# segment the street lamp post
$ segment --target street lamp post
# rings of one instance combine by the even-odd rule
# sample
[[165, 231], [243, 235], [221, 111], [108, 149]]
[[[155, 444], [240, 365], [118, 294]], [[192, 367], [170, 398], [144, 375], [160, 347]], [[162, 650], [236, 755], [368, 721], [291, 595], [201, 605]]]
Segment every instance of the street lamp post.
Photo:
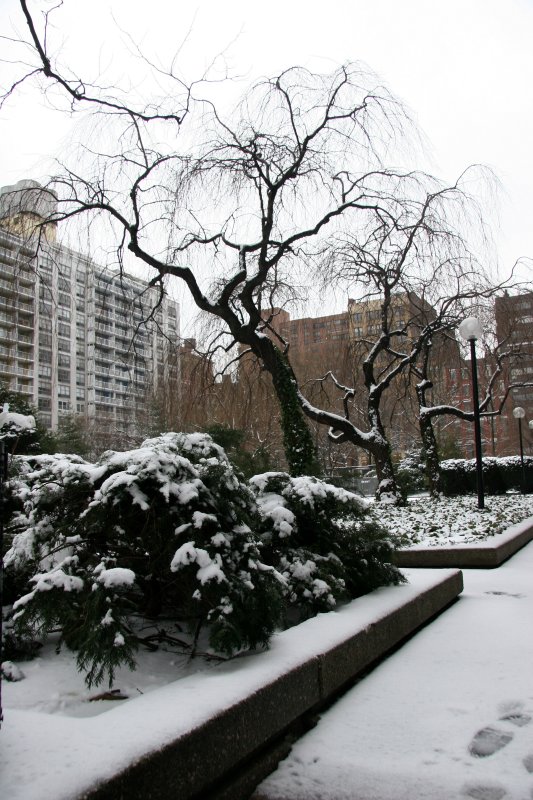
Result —
[[[528, 426], [531, 432], [533, 437], [533, 420], [531, 420], [528, 422]], [[530, 452], [532, 448], [532, 446], [531, 441], [530, 443]]]
[[521, 465], [521, 489], [522, 493], [525, 493], [525, 488], [526, 482], [525, 475], [524, 458], [523, 449], [522, 426], [522, 420], [525, 416], [525, 412], [524, 408], [520, 407], [515, 407], [513, 410], [513, 414], [514, 418], [518, 420], [519, 440], [520, 451]]
[[459, 326], [459, 332], [462, 338], [470, 343], [471, 363], [472, 384], [474, 419], [477, 487], [478, 501], [478, 509], [484, 509], [484, 492], [480, 417], [476, 352], [475, 343], [483, 334], [483, 329], [478, 319], [474, 317], [467, 317]]

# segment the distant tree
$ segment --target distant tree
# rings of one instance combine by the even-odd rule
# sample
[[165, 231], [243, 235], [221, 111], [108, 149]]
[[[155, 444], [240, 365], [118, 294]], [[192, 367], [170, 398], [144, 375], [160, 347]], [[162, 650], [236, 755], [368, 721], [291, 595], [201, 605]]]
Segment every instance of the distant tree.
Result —
[[20, 435], [11, 440], [9, 447], [11, 453], [22, 454], [52, 453], [56, 451], [57, 445], [55, 436], [43, 426], [39, 420], [37, 410], [20, 394], [7, 389], [4, 385], [0, 384], [0, 410], [7, 403], [10, 411], [25, 415], [34, 416], [36, 423], [36, 428], [34, 432], [23, 431]]
[[56, 437], [57, 450], [60, 452], [78, 455], [84, 458], [90, 456], [92, 449], [89, 439], [89, 434], [86, 422], [83, 416], [73, 414], [61, 419], [58, 433]]

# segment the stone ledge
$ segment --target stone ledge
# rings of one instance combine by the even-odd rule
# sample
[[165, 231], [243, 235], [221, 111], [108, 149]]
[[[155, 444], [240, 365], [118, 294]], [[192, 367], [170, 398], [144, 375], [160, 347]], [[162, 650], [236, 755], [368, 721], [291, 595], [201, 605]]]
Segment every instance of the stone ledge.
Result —
[[397, 551], [394, 560], [397, 566], [404, 567], [421, 567], [425, 568], [442, 567], [469, 568], [494, 568], [499, 566], [533, 539], [533, 521], [529, 519], [508, 529], [508, 530], [489, 539], [472, 545], [460, 545], [445, 547], [414, 547]]
[[[455, 600], [463, 589], [462, 572], [447, 569], [414, 595], [403, 587], [387, 590], [387, 598], [395, 591], [406, 594], [404, 602], [384, 603], [378, 592], [350, 604], [357, 611], [339, 612], [341, 634], [324, 632], [324, 627], [316, 626], [322, 640], [309, 645], [309, 631], [298, 631], [299, 626], [279, 635], [290, 637], [291, 646], [302, 655], [300, 663], [273, 675], [254, 691], [225, 708], [214, 709], [210, 718], [138, 760], [119, 773], [77, 797], [89, 800], [142, 800], [171, 797], [175, 800], [222, 799], [245, 800], [254, 788], [277, 764], [286, 751], [286, 738], [295, 726], [330, 700], [343, 688]], [[303, 625], [313, 625], [313, 619]]]

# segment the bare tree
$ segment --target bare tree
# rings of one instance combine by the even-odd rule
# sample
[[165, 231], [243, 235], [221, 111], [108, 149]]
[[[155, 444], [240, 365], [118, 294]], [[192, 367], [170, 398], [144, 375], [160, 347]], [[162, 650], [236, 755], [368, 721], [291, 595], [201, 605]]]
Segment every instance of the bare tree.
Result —
[[[463, 186], [441, 187], [427, 175], [386, 168], [385, 161], [411, 124], [403, 108], [370, 73], [350, 64], [324, 77], [296, 67], [253, 86], [238, 109], [226, 118], [212, 103], [198, 99], [199, 88], [182, 85], [171, 70], [159, 73], [179, 91], [177, 104], [172, 95], [134, 107], [124, 94], [86, 83], [57, 65], [50, 50], [47, 14], [38, 25], [25, 0], [19, 0], [29, 33], [24, 64], [31, 64], [5, 91], [7, 100], [23, 81], [36, 78], [52, 84], [68, 97], [73, 107], [89, 108], [119, 131], [119, 148], [92, 150], [90, 168], [62, 166], [50, 185], [59, 197], [59, 209], [53, 221], [106, 217], [115, 240], [120, 265], [130, 252], [152, 270], [151, 285], [163, 287], [169, 276], [183, 281], [198, 309], [219, 320], [229, 354], [237, 343], [237, 358], [250, 351], [270, 374], [279, 403], [287, 463], [294, 474], [318, 471], [314, 442], [305, 418], [329, 427], [331, 441], [351, 443], [374, 455], [380, 481], [379, 494], [398, 500], [390, 449], [381, 416], [383, 400], [392, 385], [420, 359], [425, 344], [438, 329], [431, 318], [415, 338], [410, 337], [409, 321], [395, 319], [395, 295], [403, 290], [429, 304], [429, 287], [447, 285], [477, 274], [468, 264], [469, 252], [454, 223], [469, 199]], [[323, 263], [325, 254], [344, 280], [384, 293], [377, 339], [365, 338], [367, 351], [361, 365], [366, 395], [366, 426], [355, 426], [349, 414], [355, 389], [341, 386], [344, 396], [338, 413], [314, 406], [301, 390], [289, 358], [287, 343], [273, 328], [264, 310], [278, 304], [313, 263]], [[179, 130], [184, 142], [177, 152], [175, 134]]]
[[[58, 67], [49, 48], [47, 14], [39, 26], [24, 0], [19, 1], [29, 32], [25, 63], [32, 59], [31, 68], [8, 88], [7, 98], [23, 80], [44, 78], [65, 93], [74, 107], [88, 107], [120, 127], [119, 150], [97, 152], [90, 173], [64, 166], [50, 184], [59, 196], [59, 209], [54, 221], [104, 214], [110, 220], [118, 245], [120, 261], [128, 250], [154, 270], [153, 286], [172, 275], [185, 283], [198, 308], [218, 318], [233, 340], [251, 350], [270, 373], [280, 405], [287, 460], [293, 473], [317, 471], [313, 442], [303, 414], [315, 417], [297, 390], [295, 377], [282, 344], [265, 334], [262, 313], [262, 295], [294, 280], [294, 270], [304, 257], [304, 244], [330, 230], [344, 215], [375, 205], [374, 192], [360, 191], [354, 182], [346, 186], [347, 169], [373, 177], [384, 153], [406, 121], [401, 107], [373, 77], [351, 64], [326, 77], [295, 68], [253, 87], [240, 108], [240, 120], [231, 127], [211, 104], [196, 102], [190, 87], [179, 86], [181, 98], [178, 110], [151, 102], [139, 108], [129, 106], [123, 96], [85, 82]], [[187, 152], [176, 153], [169, 132], [162, 148], [162, 126], [175, 130], [191, 123], [193, 107], [204, 134], [193, 141]], [[163, 230], [170, 241], [168, 248], [160, 245]]]

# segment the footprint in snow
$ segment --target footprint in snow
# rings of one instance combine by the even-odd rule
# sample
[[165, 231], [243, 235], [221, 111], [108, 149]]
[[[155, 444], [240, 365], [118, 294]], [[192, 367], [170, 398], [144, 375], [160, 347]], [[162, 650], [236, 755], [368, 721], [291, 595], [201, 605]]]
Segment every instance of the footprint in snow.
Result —
[[526, 769], [528, 772], [533, 774], [533, 753], [532, 753], [528, 755], [523, 759], [523, 764]]
[[463, 795], [474, 800], [501, 800], [507, 793], [503, 787], [495, 785], [474, 785], [466, 787], [463, 791]]
[[497, 752], [507, 745], [513, 738], [515, 734], [491, 726], [487, 726], [476, 733], [469, 746], [469, 751], [474, 757], [482, 758], [490, 756]]
[[[510, 743], [514, 737], [514, 732], [502, 726], [488, 725], [476, 733], [469, 746], [469, 751], [474, 757], [482, 758], [490, 756], [497, 752]], [[531, 722], [532, 716], [524, 710], [524, 703], [517, 701], [501, 703], [499, 709], [500, 714], [498, 719], [500, 723], [510, 724], [517, 728], [523, 728]]]

